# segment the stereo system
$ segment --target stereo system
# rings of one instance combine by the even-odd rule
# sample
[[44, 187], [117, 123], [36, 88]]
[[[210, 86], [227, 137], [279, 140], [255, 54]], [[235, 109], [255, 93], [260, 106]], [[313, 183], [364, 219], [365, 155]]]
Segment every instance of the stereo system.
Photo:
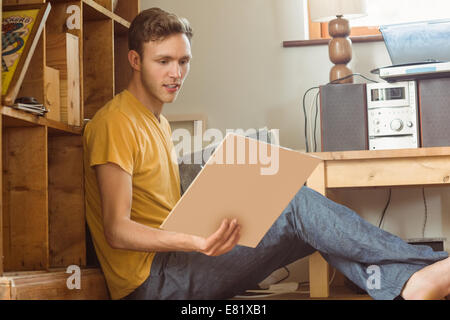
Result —
[[375, 150], [390, 149], [415, 148], [419, 147], [419, 141], [417, 97], [416, 85], [415, 81], [406, 81], [408, 82], [388, 83], [372, 83], [366, 85], [367, 91], [368, 124], [369, 140], [369, 150]]
[[413, 148], [422, 147], [450, 146], [450, 78], [441, 78], [391, 83], [345, 84], [330, 84], [320, 87], [321, 147], [321, 151], [376, 150]]

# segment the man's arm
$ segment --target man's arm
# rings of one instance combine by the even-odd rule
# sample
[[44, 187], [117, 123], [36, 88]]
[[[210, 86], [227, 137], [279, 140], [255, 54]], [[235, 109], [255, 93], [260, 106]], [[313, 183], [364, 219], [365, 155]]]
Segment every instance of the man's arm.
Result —
[[136, 222], [130, 219], [132, 195], [132, 177], [118, 165], [111, 163], [94, 166], [95, 170], [101, 198], [104, 230], [106, 239], [110, 246], [117, 249], [122, 249], [142, 251], [196, 251], [201, 252], [207, 255], [215, 256], [223, 254], [231, 250], [237, 243], [240, 236], [239, 231], [240, 227], [235, 220], [231, 221], [225, 219], [217, 231], [208, 238], [173, 232], [152, 228]]

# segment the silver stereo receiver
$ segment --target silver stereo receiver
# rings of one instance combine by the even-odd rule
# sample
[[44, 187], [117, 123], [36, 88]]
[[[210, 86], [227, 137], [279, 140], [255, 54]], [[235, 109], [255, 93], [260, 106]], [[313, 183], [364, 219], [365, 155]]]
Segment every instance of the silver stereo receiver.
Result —
[[417, 103], [417, 90], [415, 81], [403, 81], [405, 82], [387, 83], [371, 83], [366, 85], [367, 91], [368, 123], [369, 150], [416, 148], [419, 147], [418, 112]]

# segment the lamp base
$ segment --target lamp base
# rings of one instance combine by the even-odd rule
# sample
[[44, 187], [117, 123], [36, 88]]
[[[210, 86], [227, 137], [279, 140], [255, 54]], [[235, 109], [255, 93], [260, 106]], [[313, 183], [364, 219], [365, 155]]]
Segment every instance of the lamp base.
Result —
[[350, 26], [348, 21], [341, 16], [337, 16], [337, 18], [330, 21], [329, 24], [329, 33], [332, 38], [329, 44], [329, 55], [331, 62], [335, 64], [330, 72], [330, 81], [335, 81], [335, 83], [353, 83], [353, 77], [350, 77], [344, 80], [336, 81], [338, 79], [351, 75], [352, 73], [351, 69], [346, 66], [352, 60], [352, 50], [351, 41], [348, 37], [350, 34]]
[[[335, 64], [330, 71], [330, 82], [334, 81], [333, 83], [342, 83], [340, 84], [347, 83], [353, 83], [353, 77], [350, 76], [354, 72], [344, 64]], [[340, 78], [345, 78], [342, 80], [336, 81], [338, 79], [342, 79]], [[348, 76], [348, 78], [344, 77]]]

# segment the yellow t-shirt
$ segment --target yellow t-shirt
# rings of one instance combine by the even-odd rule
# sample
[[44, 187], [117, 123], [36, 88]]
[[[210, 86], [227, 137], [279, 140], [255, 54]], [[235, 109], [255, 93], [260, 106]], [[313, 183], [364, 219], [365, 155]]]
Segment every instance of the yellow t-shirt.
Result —
[[128, 91], [124, 90], [97, 112], [93, 118], [86, 126], [84, 133], [84, 154], [86, 219], [91, 232], [95, 249], [109, 288], [112, 299], [119, 299], [129, 294], [141, 284], [149, 276], [151, 264], [155, 253], [115, 249], [111, 248], [105, 239], [101, 207], [101, 201], [96, 178], [93, 166], [110, 162], [118, 165], [132, 176], [132, 198], [131, 219], [135, 221], [151, 227], [158, 228], [180, 198], [180, 178], [172, 141], [169, 123], [164, 117], [160, 115], [160, 123], [152, 112], [143, 105]]

